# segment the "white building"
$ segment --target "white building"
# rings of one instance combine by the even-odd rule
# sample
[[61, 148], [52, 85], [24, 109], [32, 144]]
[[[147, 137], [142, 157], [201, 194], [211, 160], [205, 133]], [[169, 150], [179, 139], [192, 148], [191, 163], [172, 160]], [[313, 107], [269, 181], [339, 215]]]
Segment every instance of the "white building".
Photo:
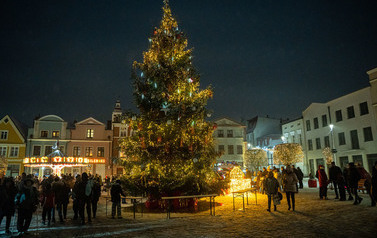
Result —
[[367, 72], [369, 73], [372, 86], [361, 89], [333, 100], [326, 103], [312, 103], [303, 113], [303, 118], [305, 125], [306, 149], [308, 169], [308, 172], [314, 173], [320, 164], [327, 166], [322, 152], [325, 147], [331, 147], [335, 153], [333, 155], [335, 163], [341, 167], [350, 162], [361, 163], [367, 170], [371, 171], [374, 163], [377, 159], [377, 127], [375, 109], [376, 101], [372, 102], [371, 92], [375, 92], [373, 96], [375, 98], [377, 84], [374, 83], [376, 79], [371, 75], [377, 76], [373, 72], [377, 71], [375, 69]]
[[307, 169], [306, 158], [307, 156], [305, 152], [306, 152], [306, 145], [305, 141], [304, 126], [303, 119], [301, 116], [301, 118], [289, 121], [282, 124], [282, 127], [283, 143], [296, 143], [300, 144], [302, 148], [304, 153], [304, 157], [303, 162], [295, 164], [296, 167], [300, 167], [305, 174], [307, 174], [306, 171], [307, 173], [306, 167]]
[[223, 152], [223, 155], [217, 160], [220, 162], [236, 162], [241, 165], [243, 165], [243, 161], [244, 155], [246, 149], [245, 134], [245, 130], [246, 126], [227, 118], [223, 118], [213, 121], [218, 125], [213, 135], [215, 144], [215, 148], [219, 151]]

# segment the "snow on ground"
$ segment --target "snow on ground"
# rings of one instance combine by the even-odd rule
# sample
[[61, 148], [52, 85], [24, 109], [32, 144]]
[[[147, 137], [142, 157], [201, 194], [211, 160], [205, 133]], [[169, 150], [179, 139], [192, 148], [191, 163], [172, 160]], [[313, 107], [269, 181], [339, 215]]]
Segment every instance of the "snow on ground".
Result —
[[[76, 221], [69, 219], [63, 224], [57, 223], [47, 227], [40, 224], [40, 214], [37, 220], [35, 215], [29, 233], [22, 237], [150, 237], [284, 237], [376, 237], [377, 231], [377, 207], [371, 207], [370, 200], [367, 194], [360, 194], [364, 199], [360, 205], [353, 205], [351, 201], [344, 201], [334, 200], [334, 191], [329, 190], [329, 200], [320, 200], [318, 194], [318, 188], [305, 188], [296, 195], [296, 211], [288, 211], [285, 195], [282, 204], [278, 206], [278, 211], [270, 213], [266, 211], [267, 207], [267, 195], [258, 194], [258, 205], [255, 204], [254, 195], [250, 197], [244, 213], [242, 209], [242, 198], [236, 198], [236, 211], [233, 211], [232, 196], [223, 196], [216, 198], [216, 216], [210, 216], [208, 208], [209, 199], [199, 202], [199, 211], [172, 213], [170, 220], [166, 219], [166, 213], [143, 213], [137, 213], [135, 221], [131, 210], [123, 211], [123, 219], [112, 219], [105, 216], [105, 200], [101, 197], [97, 218], [90, 224], [82, 226]], [[5, 218], [0, 228], [0, 236], [4, 237]], [[72, 209], [70, 204], [68, 217], [72, 219]], [[111, 210], [109, 203], [108, 212]]]

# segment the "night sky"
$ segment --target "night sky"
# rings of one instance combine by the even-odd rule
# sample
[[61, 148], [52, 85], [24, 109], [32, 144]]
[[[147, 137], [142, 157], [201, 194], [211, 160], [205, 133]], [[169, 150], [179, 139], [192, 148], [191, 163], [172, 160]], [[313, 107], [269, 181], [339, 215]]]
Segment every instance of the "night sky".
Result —
[[[188, 37], [189, 47], [194, 47], [193, 62], [201, 75], [201, 88], [213, 85], [215, 98], [209, 102], [209, 107], [215, 111], [213, 118], [225, 116], [238, 120], [251, 118], [257, 115], [279, 118], [298, 118], [302, 111], [313, 102], [325, 102], [369, 85], [366, 71], [377, 67], [377, 1], [324, 1], [212, 0], [171, 0], [170, 5], [180, 27]], [[162, 15], [162, 0], [108, 1], [100, 0], [76, 1], [30, 1], [2, 0], [0, 4], [0, 77], [1, 88], [0, 107], [0, 117], [9, 114], [30, 125], [36, 115], [57, 114], [67, 121], [81, 120], [91, 116], [103, 122], [110, 119], [116, 98], [120, 99], [123, 107], [135, 110], [130, 77], [132, 61], [142, 61], [142, 52], [148, 50], [148, 39], [154, 27], [159, 25]]]

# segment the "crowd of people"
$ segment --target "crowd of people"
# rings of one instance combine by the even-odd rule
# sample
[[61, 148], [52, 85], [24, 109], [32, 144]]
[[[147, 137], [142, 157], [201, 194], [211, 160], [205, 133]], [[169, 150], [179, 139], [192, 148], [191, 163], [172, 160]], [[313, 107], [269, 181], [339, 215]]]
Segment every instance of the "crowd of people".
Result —
[[[107, 176], [104, 185], [101, 176], [84, 173], [75, 177], [70, 174], [59, 176], [50, 175], [49, 177], [44, 176], [41, 180], [37, 176], [23, 174], [15, 178], [11, 177], [3, 177], [0, 181], [0, 225], [4, 217], [6, 218], [5, 229], [8, 234], [10, 233], [10, 227], [12, 219], [17, 211], [17, 230], [21, 233], [26, 233], [30, 225], [32, 218], [38, 207], [42, 207], [41, 220], [42, 224], [49, 226], [53, 223], [56, 223], [58, 218], [60, 223], [64, 223], [67, 218], [67, 206], [72, 199], [73, 216], [73, 220], [79, 220], [83, 226], [86, 222], [91, 223], [93, 218], [96, 218], [97, 210], [97, 206], [102, 190], [111, 189], [111, 199], [113, 203], [113, 208], [112, 219], [115, 215], [115, 208], [118, 208], [118, 218], [121, 218], [120, 201], [120, 195], [124, 195], [119, 181], [114, 176], [111, 181]], [[87, 217], [85, 219], [85, 208]]]
[[363, 199], [358, 194], [359, 187], [360, 181], [364, 181], [362, 185], [366, 188], [365, 189], [371, 200], [371, 206], [376, 206], [377, 194], [377, 161], [372, 168], [372, 175], [369, 174], [361, 164], [357, 164], [357, 165], [353, 162], [347, 164], [343, 170], [332, 162], [329, 171], [329, 177], [327, 176], [324, 165], [320, 165], [316, 173], [319, 183], [319, 195], [320, 199], [328, 199], [327, 192], [329, 184], [332, 184], [335, 194], [335, 199], [339, 199], [341, 201], [347, 201], [347, 192], [348, 194], [348, 200], [354, 201], [353, 205], [357, 205], [361, 203]]

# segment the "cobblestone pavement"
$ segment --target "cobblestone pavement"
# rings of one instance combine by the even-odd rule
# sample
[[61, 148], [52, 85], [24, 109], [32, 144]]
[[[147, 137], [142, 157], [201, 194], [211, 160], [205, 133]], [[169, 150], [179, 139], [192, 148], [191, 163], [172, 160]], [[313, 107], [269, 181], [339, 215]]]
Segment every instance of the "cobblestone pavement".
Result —
[[[209, 216], [208, 201], [202, 200], [199, 204], [200, 211], [183, 213], [172, 213], [170, 221], [166, 219], [166, 213], [144, 213], [142, 217], [138, 212], [135, 220], [130, 209], [123, 212], [123, 219], [111, 219], [105, 215], [105, 200], [101, 198], [97, 218], [90, 224], [81, 226], [78, 221], [67, 220], [64, 224], [56, 223], [49, 227], [40, 225], [40, 214], [38, 220], [34, 214], [29, 234], [22, 237], [150, 237], [284, 237], [377, 237], [377, 207], [371, 207], [370, 200], [367, 194], [360, 194], [364, 199], [360, 205], [353, 205], [351, 201], [344, 201], [334, 200], [334, 192], [329, 189], [329, 200], [319, 200], [318, 189], [305, 188], [296, 195], [296, 211], [288, 211], [285, 196], [282, 202], [278, 207], [278, 211], [270, 213], [266, 211], [267, 205], [266, 195], [258, 194], [258, 205], [255, 204], [254, 195], [250, 197], [244, 213], [242, 209], [242, 198], [237, 198], [236, 203], [236, 211], [233, 211], [232, 196], [224, 196], [216, 198], [216, 216]], [[4, 237], [4, 220], [0, 228], [0, 236]], [[72, 210], [69, 206], [69, 217], [72, 217]]]

